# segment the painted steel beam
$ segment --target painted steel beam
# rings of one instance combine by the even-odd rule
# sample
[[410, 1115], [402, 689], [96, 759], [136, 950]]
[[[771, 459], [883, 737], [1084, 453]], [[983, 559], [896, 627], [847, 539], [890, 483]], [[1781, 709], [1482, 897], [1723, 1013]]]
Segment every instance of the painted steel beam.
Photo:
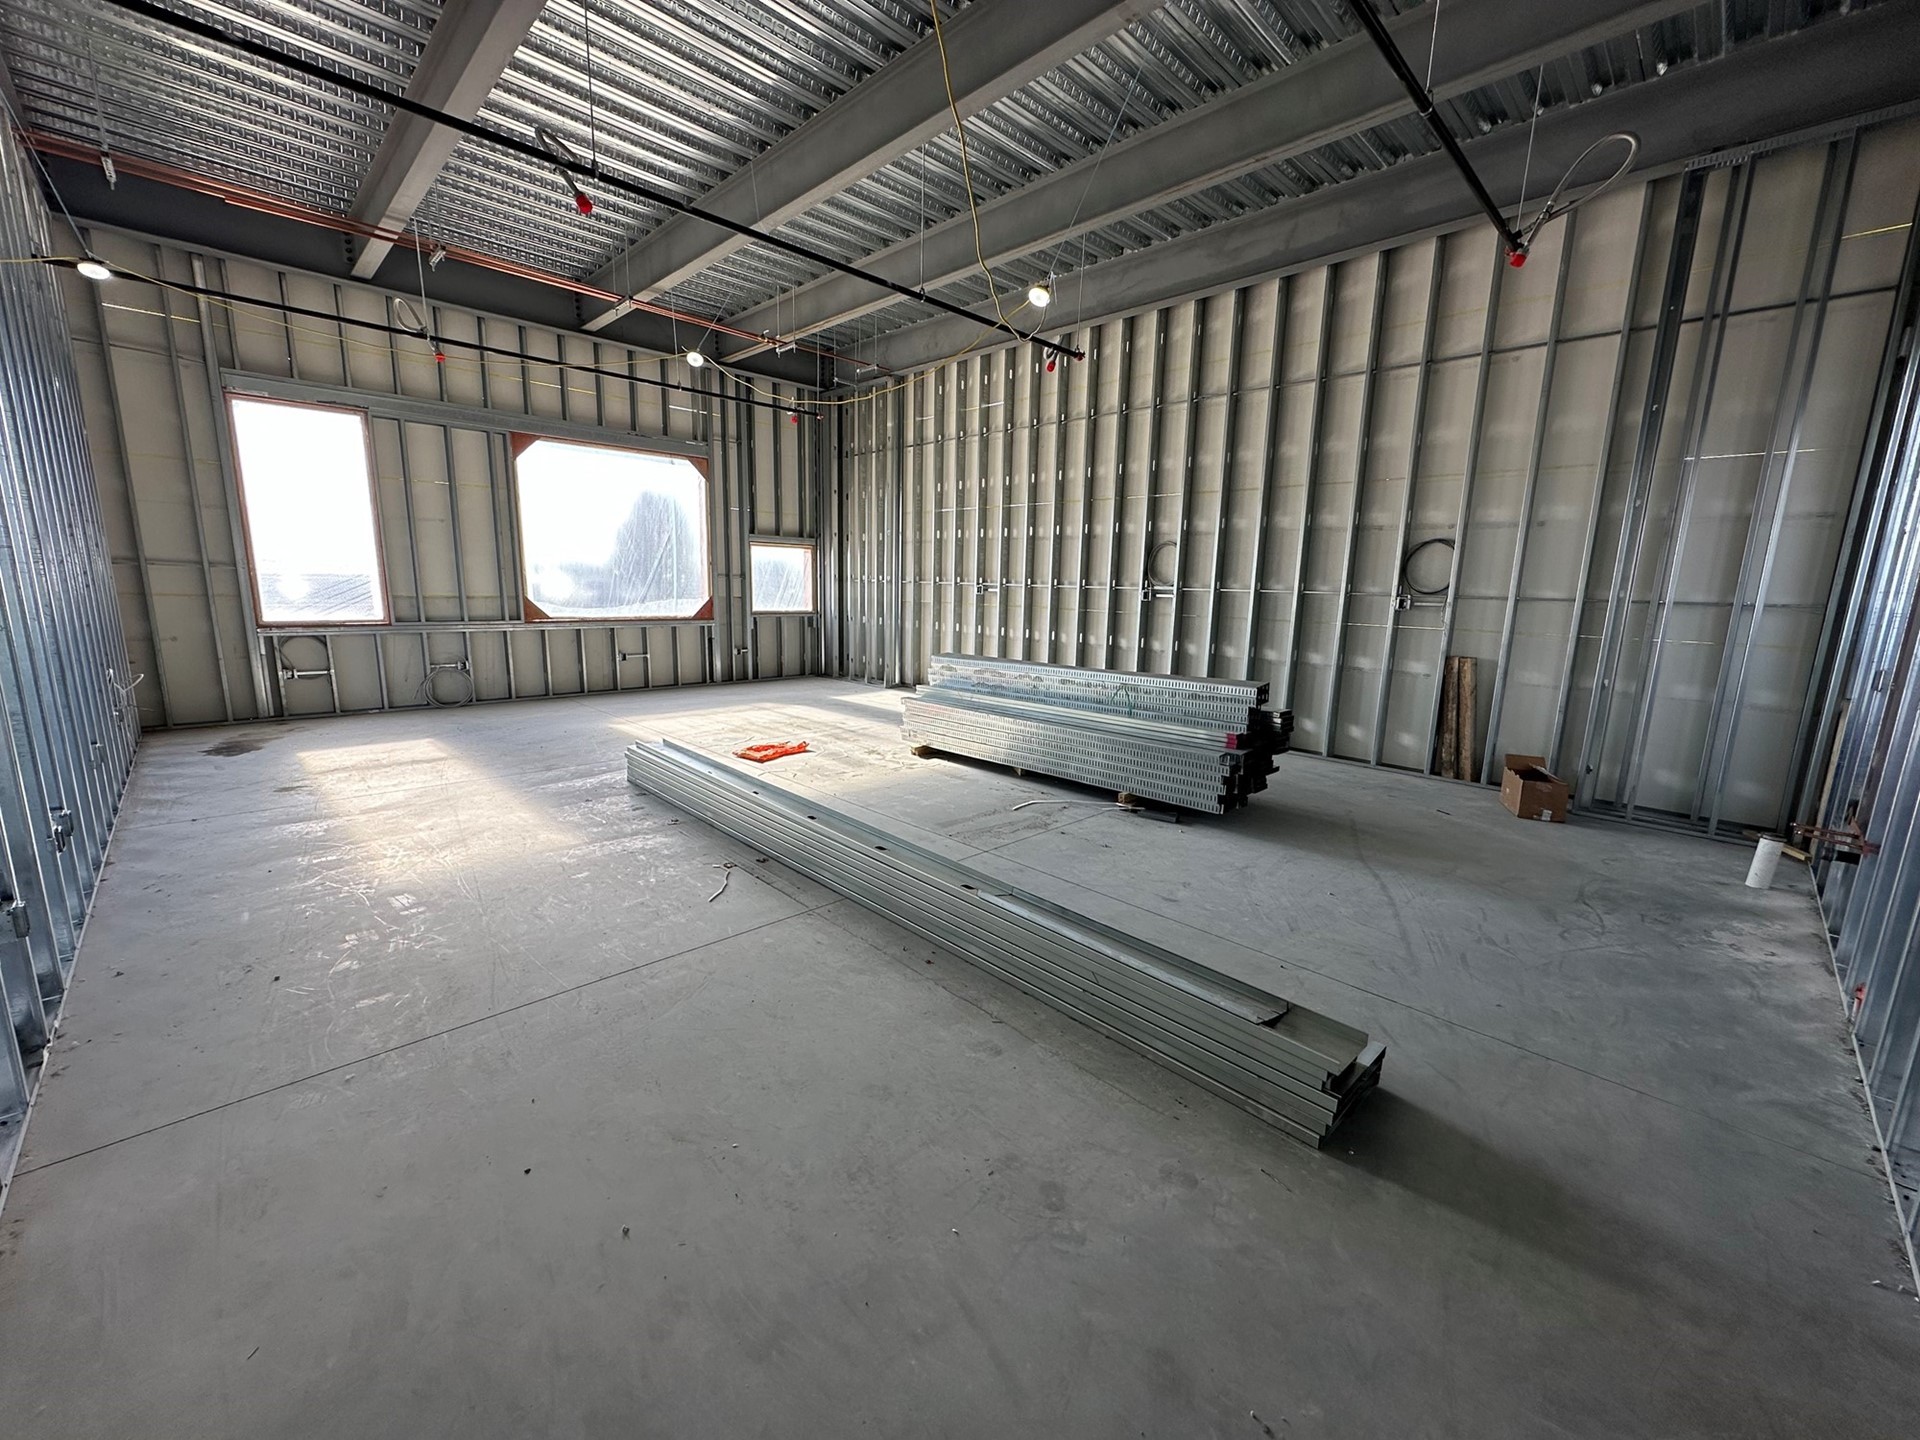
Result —
[[23, 127], [27, 124], [27, 112], [5, 60], [4, 55], [0, 55], [0, 99], [16, 122]]
[[[929, 35], [702, 197], [701, 207], [762, 228], [775, 228], [951, 127], [940, 48]], [[955, 102], [963, 116], [978, 113], [1048, 70], [1120, 30], [1131, 19], [1155, 8], [1155, 0], [977, 0], [943, 23]], [[596, 288], [620, 290], [639, 299], [650, 299], [744, 247], [749, 239], [684, 215], [676, 215], [624, 250], [591, 279]], [[587, 321], [593, 331], [627, 312], [623, 304]]]
[[[1593, 141], [1629, 129], [1641, 138], [1636, 170], [1660, 169], [1719, 151], [1920, 101], [1920, 75], [1907, 60], [1920, 51], [1920, 4], [1899, 0], [1808, 28], [1541, 118], [1533, 141], [1532, 176], [1561, 177]], [[1264, 277], [1335, 261], [1471, 221], [1479, 212], [1446, 155], [1436, 153], [1084, 269], [1058, 285], [1060, 307], [1072, 306], [1075, 324], [1146, 310]], [[963, 319], [942, 317], [879, 336], [868, 359], [895, 372], [933, 363], [976, 340], [978, 328]], [[1495, 195], [1518, 195], [1527, 163], [1528, 127], [1515, 126], [1467, 145], [1466, 152]], [[1575, 186], [1601, 181], [1618, 163], [1618, 149], [1602, 149], [1573, 176]]]
[[[405, 93], [409, 98], [470, 120], [474, 118], [544, 8], [544, 0], [447, 0]], [[392, 230], [405, 229], [462, 137], [456, 132], [409, 113], [395, 113], [380, 147], [361, 182], [349, 214], [355, 219]], [[371, 279], [393, 246], [389, 240], [366, 239], [352, 267], [354, 278]]]
[[[1414, 106], [1371, 42], [1358, 35], [1036, 180], [980, 208], [980, 240], [989, 265], [1026, 255], [1125, 217], [1415, 113]], [[1516, 7], [1507, 0], [1459, 0], [1446, 8], [1434, 71], [1434, 94], [1452, 97], [1692, 8], [1681, 0], [1623, 5], [1617, 0], [1567, 0], [1560, 4]], [[741, 314], [733, 323], [752, 332], [808, 335], [899, 302], [893, 295], [847, 276], [830, 275]], [[971, 218], [963, 214], [864, 259], [861, 267], [932, 288], [963, 278], [978, 268]], [[1432, 13], [1424, 8], [1389, 21], [1388, 28], [1416, 68], [1424, 69], [1431, 38]], [[742, 344], [730, 353], [743, 357], [761, 347]]]

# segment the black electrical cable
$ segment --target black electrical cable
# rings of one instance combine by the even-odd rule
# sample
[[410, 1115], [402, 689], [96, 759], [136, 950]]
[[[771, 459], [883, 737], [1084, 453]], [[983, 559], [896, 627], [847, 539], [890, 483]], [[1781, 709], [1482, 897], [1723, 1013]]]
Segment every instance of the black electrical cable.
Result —
[[1422, 589], [1413, 585], [1409, 577], [1410, 566], [1415, 558], [1430, 546], [1443, 545], [1451, 550], [1456, 548], [1452, 537], [1438, 536], [1423, 540], [1406, 552], [1401, 565], [1401, 585], [1410, 594], [1428, 597], [1443, 595], [1450, 589], [1451, 579], [1436, 589]]
[[[787, 403], [750, 398], [719, 396], [716, 391], [547, 356], [448, 337], [436, 337], [430, 342], [443, 351], [449, 348], [635, 384], [666, 392], [677, 392], [707, 398], [719, 398], [743, 405], [820, 420], [821, 414], [801, 402]], [[423, 330], [391, 325], [175, 280], [160, 280], [129, 270], [110, 267], [117, 278], [160, 286], [165, 289], [285, 315], [318, 320], [331, 325], [345, 325], [394, 337], [424, 339]], [[70, 259], [49, 257], [44, 263], [72, 268], [79, 262]]]
[[1348, 0], [1348, 5], [1412, 100], [1419, 116], [1461, 173], [1478, 203], [1491, 220], [1506, 246], [1510, 260], [1517, 265], [1523, 262], [1528, 250], [1528, 241], [1508, 221], [1483, 184], [1449, 129], [1437, 114], [1435, 101], [1427, 88], [1413, 72], [1369, 0]]
[[[144, 0], [106, 0], [111, 6], [175, 28], [425, 119], [551, 167], [562, 163], [550, 149], [472, 120], [466, 120], [303, 57]], [[810, 247], [686, 202], [666, 192], [610, 174], [596, 164], [579, 171], [594, 182], [675, 211], [902, 296], [1077, 360], [1085, 358], [1084, 351], [1029, 335], [1012, 324], [984, 318], [961, 306], [933, 295], [923, 289], [895, 282]]]

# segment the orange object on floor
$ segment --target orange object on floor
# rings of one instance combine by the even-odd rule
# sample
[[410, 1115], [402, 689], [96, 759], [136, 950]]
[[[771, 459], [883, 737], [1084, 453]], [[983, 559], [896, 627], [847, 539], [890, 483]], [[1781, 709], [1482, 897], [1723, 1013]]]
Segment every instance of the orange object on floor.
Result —
[[804, 741], [795, 742], [755, 744], [733, 752], [737, 757], [758, 763], [763, 763], [786, 756], [807, 752], [808, 744]]

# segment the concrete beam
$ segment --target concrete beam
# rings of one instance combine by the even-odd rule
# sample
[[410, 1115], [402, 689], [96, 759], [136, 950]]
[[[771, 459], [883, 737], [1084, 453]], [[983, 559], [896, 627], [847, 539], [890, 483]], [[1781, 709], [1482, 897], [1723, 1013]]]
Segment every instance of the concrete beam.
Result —
[[[939, 49], [930, 35], [813, 117], [699, 200], [701, 208], [765, 228], [777, 227], [951, 127]], [[962, 115], [976, 114], [1059, 63], [1117, 32], [1133, 17], [1154, 10], [1156, 0], [979, 0], [942, 23], [956, 103]], [[748, 239], [685, 215], [674, 215], [590, 278], [596, 289], [619, 289], [639, 299], [650, 299], [749, 244]], [[587, 322], [592, 330], [626, 312], [620, 305]]]
[[[1358, 35], [1039, 179], [980, 208], [981, 242], [990, 265], [1026, 255], [1127, 216], [1414, 113], [1412, 104], [1370, 41]], [[1513, 5], [1510, 0], [1454, 0], [1443, 10], [1433, 90], [1444, 99], [1694, 8], [1681, 0], [1621, 5], [1620, 0], [1563, 0], [1551, 5]], [[833, 273], [729, 321], [752, 332], [805, 336], [900, 302], [890, 293], [845, 275]], [[963, 214], [862, 260], [861, 265], [896, 280], [937, 288], [977, 271], [972, 222]], [[1423, 8], [1387, 22], [1414, 70], [1425, 73], [1432, 28], [1431, 11]], [[743, 345], [730, 352], [733, 359], [757, 352], [761, 346]]]
[[[446, 0], [406, 91], [409, 98], [469, 120], [476, 115], [544, 8], [544, 0]], [[361, 184], [349, 213], [353, 218], [390, 230], [404, 229], [462, 138], [458, 133], [412, 114], [397, 112]], [[390, 241], [373, 239], [364, 241], [351, 272], [360, 279], [372, 278], [392, 248]]]
[[[1591, 142], [1614, 131], [1631, 130], [1642, 140], [1636, 170], [1654, 170], [1727, 149], [1920, 101], [1920, 74], [1910, 62], [1920, 51], [1920, 5], [1902, 0], [1826, 21], [1793, 35], [1746, 46], [1728, 55], [1542, 118], [1530, 170], [1539, 189], [1560, 177]], [[1437, 153], [1094, 266], [1061, 281], [1059, 303], [1079, 324], [1150, 309], [1292, 270], [1308, 268], [1479, 219], [1480, 212], [1447, 157]], [[963, 319], [943, 317], [880, 336], [868, 358], [896, 373], [931, 364], [978, 340], [979, 327]], [[1526, 162], [1527, 127], [1517, 126], [1467, 145], [1467, 155], [1494, 194], [1517, 194]], [[1617, 152], [1591, 160], [1575, 178], [1576, 184], [1597, 182], [1618, 163]]]

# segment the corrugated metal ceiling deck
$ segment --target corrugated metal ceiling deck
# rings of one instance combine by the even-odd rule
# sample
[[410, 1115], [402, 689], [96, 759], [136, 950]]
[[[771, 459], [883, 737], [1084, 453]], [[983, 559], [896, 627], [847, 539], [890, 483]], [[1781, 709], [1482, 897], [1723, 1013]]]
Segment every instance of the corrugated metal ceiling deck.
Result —
[[[200, 41], [94, 0], [9, 0], [0, 10], [0, 45], [32, 126], [79, 142], [137, 155], [239, 183], [308, 205], [345, 212], [388, 124], [387, 107]], [[438, 0], [226, 0], [201, 8], [232, 29], [388, 86], [405, 88], [441, 10]]]
[[[536, 23], [481, 110], [481, 121], [531, 139], [536, 126], [554, 126], [602, 162], [673, 194], [696, 200], [931, 31], [928, 0], [594, 0], [555, 0]], [[0, 40], [31, 125], [70, 140], [163, 161], [344, 214], [387, 127], [385, 107], [191, 39], [95, 0], [10, 0], [0, 21]], [[1339, 0], [1172, 0], [968, 120], [975, 195], [989, 200], [1347, 37], [1355, 27]], [[470, 140], [458, 148], [414, 218], [421, 233], [575, 279], [588, 276], [656, 226], [665, 211], [611, 191], [597, 195], [594, 215], [577, 217], [557, 173]], [[1442, 110], [1462, 137], [1526, 119], [1535, 102], [1552, 109], [1713, 56], [1752, 37], [1800, 28], [1846, 0], [1724, 0], [1449, 101]], [[1416, 121], [1402, 120], [1131, 216], [995, 270], [1006, 287], [1145, 247], [1429, 151], [1433, 143]], [[224, 0], [185, 6], [276, 44], [403, 89], [440, 13], [434, 0]], [[949, 130], [789, 222], [781, 233], [851, 261], [966, 210], [958, 146]], [[737, 313], [815, 277], [821, 267], [751, 244], [667, 293], [666, 302], [707, 318]], [[935, 312], [907, 301], [828, 334], [840, 348]], [[959, 303], [983, 301], [986, 283], [977, 276], [936, 292]], [[1416, 0], [1392, 0], [1381, 8], [1411, 10]]]
[[[524, 135], [560, 116], [585, 135], [589, 116], [585, 60], [591, 44], [600, 153], [667, 190], [695, 199], [902, 50], [932, 32], [925, 3], [873, 5], [821, 0], [779, 5], [767, 0], [720, 0], [695, 22], [696, 7], [665, 0], [658, 8], [594, 7], [590, 35], [577, 5], [550, 5], [498, 87], [481, 118]], [[968, 120], [975, 195], [985, 200], [1096, 151], [1110, 135], [1123, 136], [1211, 99], [1352, 32], [1352, 23], [1334, 0], [1174, 0]], [[421, 214], [422, 225], [460, 244], [484, 235], [526, 261], [577, 275], [589, 274], [659, 222], [662, 212], [614, 195], [586, 225], [555, 224], [555, 199], [566, 200], [553, 172], [468, 144], [457, 153]], [[850, 261], [965, 209], [958, 140], [950, 130], [785, 226], [782, 233]], [[673, 293], [671, 302], [705, 315], [738, 310], [821, 273], [818, 266], [752, 246]], [[837, 39], [829, 50], [812, 31], [805, 51], [790, 48], [800, 33], [786, 21], [803, 10]], [[712, 49], [688, 49], [696, 30]]]

